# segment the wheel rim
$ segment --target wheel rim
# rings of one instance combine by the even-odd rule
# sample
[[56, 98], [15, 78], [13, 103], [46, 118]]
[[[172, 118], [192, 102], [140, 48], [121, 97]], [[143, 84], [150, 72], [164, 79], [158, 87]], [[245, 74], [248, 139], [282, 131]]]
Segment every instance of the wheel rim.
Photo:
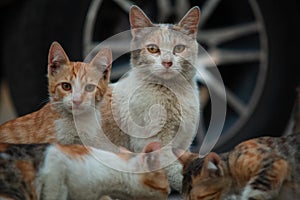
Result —
[[[267, 38], [264, 24], [260, 9], [255, 0], [243, 1], [239, 3], [233, 1], [211, 0], [207, 0], [200, 4], [201, 14], [199, 28], [199, 32], [197, 38], [199, 43], [204, 46], [218, 67], [222, 75], [225, 85], [227, 97], [228, 111], [226, 118], [225, 126], [220, 139], [215, 148], [217, 148], [228, 142], [233, 137], [244, 127], [254, 111], [258, 103], [263, 91], [268, 69], [267, 56], [268, 58]], [[105, 6], [105, 0], [92, 0], [87, 15], [83, 32], [83, 51], [85, 56], [96, 46], [102, 41], [95, 40], [95, 29], [101, 6]], [[195, 4], [193, 1], [171, 0], [156, 0], [156, 12], [154, 17], [160, 22], [166, 22], [170, 17], [176, 21], [180, 20], [187, 10]], [[214, 20], [214, 16], [219, 15], [222, 11], [222, 7], [228, 7], [228, 4], [235, 6], [231, 11], [239, 13], [241, 12], [248, 13], [249, 17], [235, 21], [235, 16], [228, 24]], [[131, 5], [138, 4], [139, 1], [136, 2], [127, 0], [112, 0], [113, 4], [124, 14], [128, 16]], [[206, 84], [212, 84], [216, 91], [220, 88], [220, 83], [216, 82], [209, 70], [210, 67], [206, 61], [208, 58], [199, 56], [199, 60], [205, 67], [203, 71], [207, 76], [211, 76], [210, 81]], [[123, 66], [116, 67], [112, 74], [112, 79], [116, 79], [130, 69]], [[239, 79], [231, 81], [236, 78], [231, 75], [236, 74], [241, 74], [246, 81]], [[203, 108], [203, 114], [208, 113], [205, 118], [209, 119], [208, 106]], [[198, 138], [202, 138], [203, 131], [199, 130]], [[204, 84], [202, 78], [198, 77], [199, 83]], [[204, 127], [208, 126], [209, 122], [205, 121], [204, 116]], [[124, 31], [130, 27], [128, 22], [124, 29]], [[238, 69], [232, 68], [240, 68], [239, 70], [247, 72], [238, 72]], [[242, 91], [247, 89], [247, 94]], [[234, 86], [234, 83], [241, 86]]]

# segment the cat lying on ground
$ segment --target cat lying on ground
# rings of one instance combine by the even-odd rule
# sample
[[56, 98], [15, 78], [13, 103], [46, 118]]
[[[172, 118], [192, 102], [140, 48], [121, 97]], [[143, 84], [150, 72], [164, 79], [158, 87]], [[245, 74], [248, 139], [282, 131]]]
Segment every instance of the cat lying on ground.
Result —
[[272, 137], [261, 137], [243, 142], [235, 147], [232, 151], [222, 154], [210, 153], [203, 158], [199, 158], [200, 155], [182, 151], [178, 149], [174, 149], [174, 153], [176, 154], [183, 165], [183, 191], [185, 199], [190, 200], [271, 200], [275, 199], [277, 200], [300, 199], [300, 134], [292, 134], [294, 135], [284, 136], [276, 138]]
[[[46, 200], [71, 199], [99, 200], [104, 195], [124, 200], [150, 200], [167, 199], [169, 192], [169, 187], [166, 174], [163, 169], [158, 169], [160, 164], [159, 155], [160, 143], [150, 143], [144, 149], [141, 154], [134, 154], [126, 150], [121, 149], [120, 153], [113, 153], [106, 151], [80, 145], [40, 144], [0, 144], [0, 199], [29, 200], [42, 199]], [[111, 167], [117, 166], [125, 171], [119, 171]], [[145, 173], [133, 173], [136, 172], [141, 172], [141, 169]], [[155, 168], [159, 170], [151, 170]]]

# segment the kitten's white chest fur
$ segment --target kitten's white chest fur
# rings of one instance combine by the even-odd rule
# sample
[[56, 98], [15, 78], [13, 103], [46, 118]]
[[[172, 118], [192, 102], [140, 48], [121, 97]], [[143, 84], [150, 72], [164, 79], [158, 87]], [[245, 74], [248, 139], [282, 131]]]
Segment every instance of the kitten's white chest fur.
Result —
[[60, 144], [82, 144], [99, 148], [112, 151], [116, 150], [115, 148], [104, 134], [101, 128], [101, 116], [98, 110], [91, 110], [84, 114], [76, 116], [71, 114], [67, 115], [62, 118], [55, 121], [56, 133], [56, 137]]
[[[191, 83], [187, 86], [184, 86], [179, 82], [170, 81], [162, 83], [141, 81], [136, 78], [137, 74], [133, 71], [128, 77], [122, 80], [114, 87], [113, 98], [113, 109], [119, 110], [119, 118], [116, 119], [122, 130], [131, 135], [130, 140], [130, 149], [136, 152], [140, 152], [145, 145], [151, 141], [157, 141], [161, 142], [163, 146], [170, 145], [182, 148], [188, 148], [190, 145], [195, 135], [199, 118], [199, 109], [198, 92], [196, 84]], [[126, 88], [122, 87], [126, 85]]]

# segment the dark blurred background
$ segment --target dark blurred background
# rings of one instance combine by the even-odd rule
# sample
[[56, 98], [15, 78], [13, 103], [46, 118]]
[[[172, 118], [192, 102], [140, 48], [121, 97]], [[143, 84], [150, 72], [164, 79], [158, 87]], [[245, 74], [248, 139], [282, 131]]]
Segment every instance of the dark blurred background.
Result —
[[[171, 0], [66, 0], [1, 0], [0, 5], [0, 24], [1, 28], [0, 37], [0, 78], [1, 82], [0, 105], [0, 123], [14, 117], [32, 112], [38, 109], [47, 102], [47, 81], [46, 77], [48, 49], [53, 41], [58, 41], [63, 47], [71, 60], [83, 60], [88, 53], [103, 40], [116, 34], [129, 29], [128, 13], [131, 5], [135, 4], [141, 7], [154, 22], [174, 23], [179, 21], [192, 6], [199, 6], [202, 14], [200, 20], [199, 33], [197, 38], [200, 44], [205, 48], [217, 65], [226, 87], [228, 106], [226, 120], [223, 132], [216, 149], [220, 151], [226, 150], [241, 140], [262, 135], [279, 135], [283, 134], [291, 117], [291, 112], [295, 101], [296, 89], [299, 79], [299, 46], [300, 6], [298, 0], [281, 1], [277, 0]], [[210, 101], [204, 81], [198, 77], [201, 94], [203, 115], [198, 137], [195, 141], [195, 149], [199, 148], [199, 143], [209, 123], [210, 115]], [[128, 70], [128, 55], [124, 55], [113, 63], [112, 81], [115, 81]], [[204, 72], [210, 75], [210, 66], [204, 62]], [[212, 79], [211, 83], [217, 91], [221, 83], [217, 82]]]

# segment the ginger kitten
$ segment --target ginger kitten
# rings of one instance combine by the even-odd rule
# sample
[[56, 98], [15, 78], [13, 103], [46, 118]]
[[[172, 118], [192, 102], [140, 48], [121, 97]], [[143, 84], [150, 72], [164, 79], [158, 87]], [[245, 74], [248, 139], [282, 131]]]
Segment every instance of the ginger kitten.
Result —
[[215, 153], [210, 153], [203, 158], [199, 158], [198, 154], [193, 154], [176, 149], [175, 152], [184, 166], [183, 175], [184, 175], [183, 184], [183, 192], [186, 200], [267, 200], [277, 200], [300, 199], [300, 168], [299, 164], [300, 158], [300, 134], [289, 135], [276, 138], [272, 137], [262, 137], [246, 141], [239, 144], [230, 152], [219, 155]]
[[[44, 107], [37, 111], [10, 121], [0, 126], [0, 142], [15, 143], [45, 143], [58, 141], [64, 144], [77, 143], [81, 143], [81, 139], [89, 138], [92, 140], [97, 140], [99, 133], [99, 128], [100, 114], [98, 110], [99, 105], [107, 89], [109, 81], [111, 68], [112, 56], [111, 50], [107, 49], [102, 49], [93, 59], [90, 63], [76, 62], [71, 62], [59, 43], [55, 42], [50, 47], [48, 59], [48, 88], [50, 101]], [[76, 130], [80, 132], [80, 138]], [[76, 122], [77, 130], [76, 129], [74, 119]]]
[[[130, 200], [134, 199], [141, 200], [155, 200], [166, 199], [170, 191], [165, 171], [161, 169], [152, 172], [153, 165], [159, 167], [160, 163], [159, 158], [160, 143], [149, 143], [140, 154], [135, 155], [128, 151], [121, 150], [121, 153], [114, 153], [81, 145], [41, 144], [0, 144], [0, 168], [1, 172], [0, 181], [0, 198], [29, 200], [42, 199], [47, 200], [51, 199], [55, 200], [60, 199], [76, 199], [95, 200], [104, 199], [116, 198], [124, 200]], [[116, 165], [120, 166], [125, 172], [119, 171], [109, 167], [112, 162]], [[142, 173], [131, 173], [126, 171], [140, 170], [141, 168], [150, 172]]]

